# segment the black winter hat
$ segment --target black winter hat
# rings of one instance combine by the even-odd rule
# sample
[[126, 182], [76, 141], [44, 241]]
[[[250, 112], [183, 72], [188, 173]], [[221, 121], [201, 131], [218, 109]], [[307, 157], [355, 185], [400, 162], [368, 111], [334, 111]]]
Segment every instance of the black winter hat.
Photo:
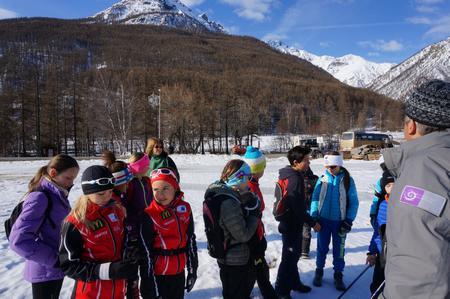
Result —
[[382, 177], [380, 181], [380, 186], [383, 193], [385, 190], [386, 185], [390, 183], [393, 183], [395, 180], [394, 176], [387, 170], [385, 170], [382, 175]]
[[103, 166], [98, 165], [94, 165], [89, 167], [83, 172], [81, 182], [82, 186], [83, 194], [86, 195], [112, 189], [114, 188], [114, 183], [115, 179], [109, 169]]
[[445, 128], [450, 128], [450, 83], [439, 80], [432, 80], [419, 86], [406, 101], [406, 108], [405, 112], [408, 117], [422, 124], [434, 127]]

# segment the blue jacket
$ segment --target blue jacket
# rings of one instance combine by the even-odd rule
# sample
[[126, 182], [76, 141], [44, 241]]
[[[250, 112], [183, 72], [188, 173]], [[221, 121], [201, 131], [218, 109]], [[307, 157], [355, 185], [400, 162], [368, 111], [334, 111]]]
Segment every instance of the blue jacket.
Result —
[[380, 235], [380, 228], [387, 223], [387, 214], [388, 202], [384, 199], [380, 204], [376, 218], [374, 230], [369, 247], [369, 252], [370, 254], [381, 253], [382, 251], [382, 237], [384, 237]]
[[[313, 218], [324, 218], [329, 220], [338, 221], [343, 220], [342, 218], [352, 221], [356, 218], [359, 204], [356, 188], [354, 181], [350, 176], [350, 184], [348, 194], [348, 205], [345, 210], [345, 215], [341, 215], [341, 197], [340, 193], [341, 183], [344, 177], [344, 171], [342, 171], [336, 176], [334, 176], [327, 170], [317, 182], [313, 193], [310, 213]], [[328, 181], [326, 193], [322, 206], [320, 208], [320, 195], [324, 180]]]
[[378, 204], [378, 196], [376, 195], [377, 193], [380, 194], [382, 190], [381, 189], [381, 177], [377, 182], [375, 186], [375, 194], [372, 200], [372, 203], [370, 209], [370, 216], [375, 215], [376, 215], [376, 212]]

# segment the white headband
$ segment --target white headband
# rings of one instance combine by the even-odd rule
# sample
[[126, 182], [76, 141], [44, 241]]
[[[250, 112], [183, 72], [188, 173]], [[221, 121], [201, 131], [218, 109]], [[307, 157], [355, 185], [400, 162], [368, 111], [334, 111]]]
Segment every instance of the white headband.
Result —
[[324, 158], [324, 162], [325, 166], [343, 166], [343, 159], [341, 155], [325, 155]]

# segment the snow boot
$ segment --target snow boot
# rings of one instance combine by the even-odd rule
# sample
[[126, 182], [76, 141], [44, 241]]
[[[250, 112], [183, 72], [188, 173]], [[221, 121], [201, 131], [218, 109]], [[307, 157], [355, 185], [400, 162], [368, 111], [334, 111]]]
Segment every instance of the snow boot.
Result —
[[300, 284], [297, 286], [293, 288], [293, 292], [294, 291], [302, 293], [308, 293], [312, 290], [310, 286], [304, 285], [300, 280]]
[[343, 276], [342, 272], [336, 271], [334, 274], [334, 280], [335, 288], [339, 291], [343, 291], [347, 288], [346, 287], [343, 281]]
[[320, 269], [318, 267], [315, 271], [315, 276], [313, 281], [313, 285], [317, 287], [321, 287], [322, 286], [323, 270], [324, 269]]

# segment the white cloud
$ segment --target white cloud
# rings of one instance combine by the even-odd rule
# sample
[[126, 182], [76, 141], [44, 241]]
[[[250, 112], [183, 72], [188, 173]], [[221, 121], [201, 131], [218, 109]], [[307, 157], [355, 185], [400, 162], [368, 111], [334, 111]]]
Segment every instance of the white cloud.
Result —
[[420, 5], [416, 7], [416, 10], [421, 13], [432, 13], [437, 11], [437, 7], [431, 6]]
[[450, 34], [450, 15], [448, 15], [438, 19], [432, 23], [431, 27], [425, 34], [426, 37], [443, 38], [448, 37]]
[[388, 52], [395, 52], [400, 51], [403, 49], [403, 45], [399, 42], [395, 40], [386, 41], [381, 39], [374, 41], [364, 41], [358, 42], [358, 45], [365, 48], [371, 48], [377, 51]]
[[262, 21], [266, 19], [271, 7], [276, 0], [221, 0], [221, 2], [228, 4], [234, 7], [236, 7], [235, 12], [240, 17], [252, 20], [258, 21]]
[[409, 23], [416, 24], [422, 24], [429, 25], [433, 23], [433, 21], [427, 17], [410, 17], [412, 18], [407, 18], [407, 20]]
[[330, 42], [323, 41], [319, 43], [320, 46], [324, 48], [328, 48], [332, 45], [331, 44]]
[[18, 17], [18, 14], [15, 12], [1, 8], [0, 9], [0, 19], [3, 19], [14, 18]]
[[271, 33], [267, 33], [263, 38], [264, 41], [281, 41], [287, 38], [287, 35], [285, 34]]
[[204, 0], [181, 0], [182, 3], [189, 7], [192, 7], [200, 4], [206, 1]]
[[416, 0], [416, 3], [423, 4], [427, 5], [440, 3], [444, 1], [442, 0]]
[[380, 56], [380, 53], [376, 52], [370, 52], [369, 51], [368, 56], [372, 57], [376, 57]]
[[240, 30], [241, 29], [237, 26], [224, 26], [225, 31], [233, 35], [235, 35], [239, 34]]

